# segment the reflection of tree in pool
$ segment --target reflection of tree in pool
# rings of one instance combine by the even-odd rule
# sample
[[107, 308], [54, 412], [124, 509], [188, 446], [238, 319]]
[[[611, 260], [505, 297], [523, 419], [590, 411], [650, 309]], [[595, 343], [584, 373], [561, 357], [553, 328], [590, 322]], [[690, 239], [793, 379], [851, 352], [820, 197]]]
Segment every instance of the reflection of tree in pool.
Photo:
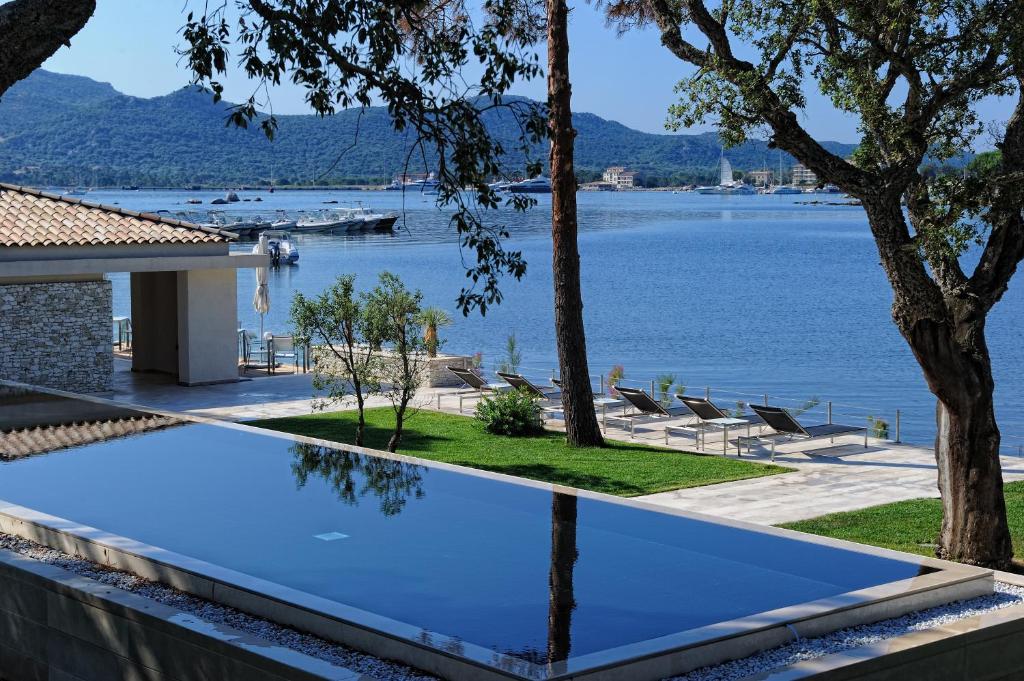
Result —
[[380, 499], [380, 511], [389, 517], [402, 511], [409, 497], [421, 498], [425, 495], [421, 485], [424, 468], [420, 466], [386, 458], [362, 455], [306, 443], [295, 443], [291, 448], [295, 458], [291, 466], [299, 488], [305, 487], [311, 476], [323, 479], [337, 492], [338, 498], [348, 504], [357, 505], [361, 497], [372, 494]]
[[577, 496], [557, 492], [552, 495], [551, 518], [551, 544], [548, 591], [548, 615], [546, 625], [546, 650], [531, 648], [503, 651], [507, 655], [547, 667], [568, 659], [571, 652], [571, 642], [572, 616], [576, 606], [573, 581], [575, 566], [579, 557], [577, 542]]

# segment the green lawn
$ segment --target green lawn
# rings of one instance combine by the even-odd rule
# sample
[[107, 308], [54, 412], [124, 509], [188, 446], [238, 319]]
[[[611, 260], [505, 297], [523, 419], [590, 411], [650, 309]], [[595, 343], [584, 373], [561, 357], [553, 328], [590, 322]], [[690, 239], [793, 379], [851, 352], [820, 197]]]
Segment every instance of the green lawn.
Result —
[[[782, 527], [815, 534], [929, 556], [934, 556], [934, 544], [940, 530], [942, 512], [940, 500], [936, 499], [919, 499], [878, 506], [855, 511], [831, 514], [808, 520], [785, 524]], [[1004, 488], [1009, 524], [1016, 556], [1024, 555], [1024, 482], [1007, 483]]]
[[[421, 410], [408, 421], [398, 453], [623, 496], [633, 496], [775, 474], [791, 470], [780, 466], [760, 464], [714, 456], [687, 454], [667, 449], [609, 441], [607, 447], [575, 449], [567, 446], [562, 433], [550, 432], [535, 437], [513, 438], [488, 434], [474, 418]], [[288, 418], [270, 419], [248, 423], [260, 427], [347, 443], [354, 442], [356, 415], [352, 410]], [[384, 449], [391, 432], [395, 418], [390, 407], [367, 410], [367, 447]]]

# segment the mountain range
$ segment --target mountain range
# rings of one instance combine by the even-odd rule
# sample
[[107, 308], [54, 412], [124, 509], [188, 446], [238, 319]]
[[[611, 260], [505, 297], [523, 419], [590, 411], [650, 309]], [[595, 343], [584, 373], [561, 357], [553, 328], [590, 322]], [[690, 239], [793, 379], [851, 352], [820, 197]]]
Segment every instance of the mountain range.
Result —
[[[109, 84], [82, 77], [38, 70], [6, 92], [0, 102], [0, 181], [34, 185], [66, 185], [73, 184], [167, 186], [207, 185], [218, 186], [275, 182], [279, 184], [345, 184], [387, 181], [402, 168], [411, 140], [393, 130], [385, 107], [343, 111], [325, 118], [312, 115], [280, 115], [276, 139], [270, 143], [257, 128], [241, 129], [225, 126], [229, 102], [214, 103], [208, 92], [186, 87], [164, 96], [143, 98], [122, 94]], [[590, 113], [576, 113], [576, 164], [582, 180], [592, 179], [607, 166], [622, 165], [638, 171], [647, 184], [677, 184], [716, 178], [721, 146], [715, 133], [667, 135], [641, 132]], [[765, 141], [753, 140], [725, 152], [737, 171], [779, 164], [779, 152], [768, 149]], [[509, 117], [493, 117], [487, 122], [493, 134], [510, 148], [515, 139], [515, 126]], [[845, 156], [853, 152], [854, 145], [826, 141], [826, 147]], [[513, 174], [524, 160], [511, 155], [506, 161]], [[783, 153], [782, 164], [788, 168], [794, 161]]]

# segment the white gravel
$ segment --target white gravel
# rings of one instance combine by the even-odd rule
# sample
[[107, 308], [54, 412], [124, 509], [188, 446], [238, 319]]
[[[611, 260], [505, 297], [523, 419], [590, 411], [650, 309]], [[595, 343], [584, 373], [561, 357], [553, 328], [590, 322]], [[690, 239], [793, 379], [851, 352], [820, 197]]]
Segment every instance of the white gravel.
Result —
[[380, 681], [429, 681], [438, 678], [398, 663], [384, 660], [277, 624], [210, 601], [193, 596], [167, 586], [144, 579], [133, 574], [108, 568], [12, 535], [0, 533], [0, 547], [92, 579], [107, 585], [128, 591], [189, 613], [209, 623], [224, 624], [271, 642], [328, 662], [369, 676]]
[[[185, 593], [167, 586], [146, 580], [130, 573], [111, 569], [12, 535], [0, 533], [0, 547], [40, 561], [179, 609], [210, 623], [223, 624], [336, 665], [366, 674], [382, 681], [429, 681], [437, 678], [398, 663], [384, 660]], [[840, 630], [822, 637], [800, 640], [739, 660], [700, 669], [666, 681], [738, 681], [749, 676], [805, 660], [812, 659], [943, 625], [957, 620], [1024, 603], [1024, 588], [997, 582], [994, 594], [920, 611], [886, 621]]]
[[750, 676], [799, 662], [875, 643], [907, 634], [940, 626], [965, 618], [1024, 603], [1024, 588], [997, 581], [994, 594], [957, 602], [870, 624], [840, 630], [818, 638], [802, 639], [746, 658], [696, 670], [668, 681], [739, 681]]

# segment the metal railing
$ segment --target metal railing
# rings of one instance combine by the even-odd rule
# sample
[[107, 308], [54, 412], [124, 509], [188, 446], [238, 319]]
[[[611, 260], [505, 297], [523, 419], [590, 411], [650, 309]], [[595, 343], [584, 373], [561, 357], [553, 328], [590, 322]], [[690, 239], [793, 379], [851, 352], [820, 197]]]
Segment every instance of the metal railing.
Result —
[[[829, 424], [846, 419], [868, 422], [871, 436], [897, 443], [902, 443], [902, 423], [904, 411], [898, 408], [893, 410], [891, 422], [882, 416], [886, 410], [817, 398], [796, 397], [775, 392], [769, 393], [743, 389], [717, 387], [709, 385], [697, 387], [686, 384], [685, 394], [702, 394], [705, 399], [715, 400], [719, 407], [726, 411], [741, 411], [752, 402], [785, 407], [799, 416], [817, 416]], [[666, 394], [656, 377], [622, 378], [616, 381], [617, 385], [644, 389], [655, 399], [666, 399]], [[532, 380], [547, 381], [558, 377], [558, 368], [521, 364], [517, 368], [517, 372]], [[597, 394], [606, 394], [608, 390], [608, 374], [590, 374], [591, 385]], [[674, 385], [669, 387], [667, 397], [673, 399]], [[492, 370], [485, 361], [484, 370]], [[1024, 437], [1020, 446], [1024, 453]], [[502, 356], [498, 353], [484, 356]]]

